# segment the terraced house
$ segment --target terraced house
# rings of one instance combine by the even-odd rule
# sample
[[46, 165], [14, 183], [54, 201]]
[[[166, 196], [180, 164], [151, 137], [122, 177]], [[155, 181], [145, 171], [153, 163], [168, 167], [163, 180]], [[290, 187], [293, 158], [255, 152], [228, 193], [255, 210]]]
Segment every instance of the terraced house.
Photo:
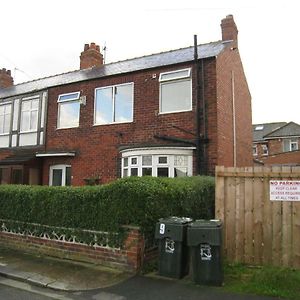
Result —
[[251, 99], [238, 48], [238, 30], [231, 14], [221, 21], [222, 40], [170, 51], [108, 64], [104, 63], [100, 47], [93, 43], [85, 45], [80, 57], [80, 70], [14, 85], [10, 72], [5, 69], [0, 70], [0, 183], [57, 185], [77, 185], [105, 183], [121, 177], [150, 175], [171, 177], [201, 174], [213, 174], [216, 165], [233, 166], [247, 166], [252, 165]]

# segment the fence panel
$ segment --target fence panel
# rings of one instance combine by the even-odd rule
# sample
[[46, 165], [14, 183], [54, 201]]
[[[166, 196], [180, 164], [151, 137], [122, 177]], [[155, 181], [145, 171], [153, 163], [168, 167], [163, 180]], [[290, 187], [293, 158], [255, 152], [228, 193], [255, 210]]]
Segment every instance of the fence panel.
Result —
[[270, 265], [300, 268], [300, 202], [282, 201], [270, 201], [270, 193], [269, 188], [270, 180], [300, 180], [300, 167], [262, 167], [232, 168], [216, 167], [216, 218], [220, 219], [224, 222], [223, 229], [224, 242], [223, 244], [225, 257], [230, 262], [239, 262], [258, 265]]

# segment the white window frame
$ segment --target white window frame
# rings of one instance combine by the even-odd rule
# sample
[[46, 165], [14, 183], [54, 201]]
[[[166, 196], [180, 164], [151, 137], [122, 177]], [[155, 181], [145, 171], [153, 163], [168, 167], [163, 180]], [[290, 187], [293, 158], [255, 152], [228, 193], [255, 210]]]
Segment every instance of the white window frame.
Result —
[[[298, 143], [298, 139], [291, 139], [290, 142], [290, 151], [297, 151], [299, 148], [297, 147], [299, 147]], [[296, 145], [296, 149], [293, 150], [292, 147], [293, 143], [294, 144]]]
[[[283, 142], [282, 144], [283, 148], [283, 152], [287, 152], [296, 151], [299, 149], [299, 139], [298, 137], [294, 137], [292, 138], [283, 138]], [[292, 150], [292, 145], [294, 144], [298, 145], [297, 146], [295, 150]]]
[[[128, 82], [126, 83], [118, 84], [100, 87], [96, 88], [94, 94], [94, 126], [108, 125], [115, 124], [132, 123], [134, 118], [134, 82]], [[131, 97], [132, 103], [131, 111], [132, 113], [132, 118], [131, 120], [121, 121], [117, 121], [119, 122], [114, 121], [106, 123], [97, 123], [96, 121], [96, 117], [97, 95], [97, 91], [100, 90], [110, 88], [112, 88], [112, 98], [113, 111], [112, 109], [113, 120], [115, 117], [115, 88], [117, 88], [121, 86], [125, 86], [127, 85], [131, 85], [132, 87], [132, 99]]]
[[54, 165], [50, 166], [49, 171], [49, 186], [52, 186], [53, 184], [53, 170], [62, 170], [62, 185], [60, 186], [66, 186], [66, 168], [71, 168], [71, 165], [59, 164], [58, 165]]
[[253, 145], [252, 147], [253, 151], [253, 156], [257, 156], [258, 154], [258, 149], [257, 145]]
[[[4, 136], [9, 135], [11, 131], [12, 117], [13, 117], [12, 112], [12, 104], [11, 102], [7, 102], [5, 103], [1, 103], [0, 106], [6, 107], [4, 106], [10, 106], [10, 112], [9, 114], [4, 112], [4, 114], [2, 116], [4, 117], [3, 120], [3, 132], [5, 127], [4, 125], [5, 121], [5, 116], [8, 115], [10, 115], [10, 119], [9, 122], [10, 122], [8, 131], [6, 132], [0, 133], [0, 136]], [[7, 108], [4, 108], [5, 112]]]
[[[159, 82], [171, 81], [186, 78], [190, 78], [191, 76], [191, 68], [184, 68], [186, 69], [174, 70], [176, 71], [171, 71], [160, 73], [159, 80]], [[188, 71], [187, 75], [178, 76], [174, 76], [173, 78], [164, 79], [163, 76], [166, 75], [180, 73], [180, 72]]]
[[[39, 125], [40, 104], [40, 97], [38, 96], [35, 96], [31, 97], [23, 98], [21, 102], [20, 110], [20, 133], [35, 133], [38, 131]], [[28, 129], [30, 130], [22, 130], [22, 120], [23, 122], [22, 113], [24, 112], [22, 108], [23, 107], [23, 103], [27, 102], [31, 101], [30, 102], [34, 101], [36, 100], [38, 101], [38, 105], [37, 109], [30, 109], [29, 112], [30, 110], [29, 125], [31, 122], [32, 114], [30, 114], [34, 111], [37, 111], [37, 117], [36, 126], [34, 129], [30, 128]]]
[[[57, 104], [58, 102], [57, 124], [57, 129], [78, 128], [76, 127], [79, 127], [80, 121], [80, 91], [77, 92], [75, 92], [60, 94], [58, 97]], [[61, 105], [63, 105], [65, 103], [71, 103], [74, 102], [78, 102], [79, 104], [79, 113], [78, 124], [73, 126], [61, 126], [60, 121], [60, 115]], [[68, 99], [60, 99], [64, 97], [64, 96], [73, 95], [73, 94], [76, 95], [72, 98]]]
[[[158, 173], [157, 171], [159, 167], [168, 167], [168, 177], [172, 178], [176, 175], [174, 171], [175, 165], [174, 160], [175, 156], [187, 156], [187, 165], [185, 166], [187, 169], [187, 176], [193, 176], [193, 153], [194, 147], [155, 147], [153, 148], [137, 148], [125, 150], [121, 151], [122, 155], [122, 167], [121, 176], [124, 177], [124, 170], [127, 169], [127, 177], [131, 176], [131, 168], [138, 168], [138, 172], [137, 176], [141, 177], [143, 167], [147, 167], [142, 165], [142, 156], [152, 155], [152, 165], [146, 166], [152, 168], [152, 176], [156, 178]], [[159, 157], [167, 157], [167, 163], [159, 163]], [[137, 164], [133, 165], [131, 163], [131, 158], [137, 158]], [[124, 166], [124, 159], [128, 157], [128, 166]]]
[[[191, 68], [186, 68], [184, 69], [177, 70], [166, 72], [160, 73], [159, 79], [160, 85], [159, 90], [159, 114], [179, 113], [182, 112], [191, 111], [192, 109], [192, 83], [191, 72]], [[179, 82], [187, 81], [188, 79], [190, 82], [190, 96], [191, 94], [190, 101], [190, 106], [186, 109], [182, 110], [166, 111], [162, 112], [162, 103], [163, 99], [162, 98], [162, 86], [168, 84]], [[164, 74], [165, 75], [178, 73], [184, 71], [188, 71], [186, 76], [174, 76], [173, 78], [163, 79]]]
[[264, 156], [268, 156], [269, 152], [268, 145], [264, 144], [261, 145], [262, 149], [262, 155]]

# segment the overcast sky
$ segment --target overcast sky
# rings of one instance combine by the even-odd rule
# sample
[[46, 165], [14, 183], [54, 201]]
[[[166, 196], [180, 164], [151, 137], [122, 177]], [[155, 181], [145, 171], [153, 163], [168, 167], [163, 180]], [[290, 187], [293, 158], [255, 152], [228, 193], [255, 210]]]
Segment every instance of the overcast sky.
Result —
[[193, 45], [193, 35], [198, 34], [198, 43], [205, 43], [221, 39], [220, 20], [229, 14], [233, 14], [239, 31], [239, 48], [252, 97], [252, 118], [254, 123], [285, 121], [294, 121], [300, 124], [299, 95], [298, 89], [300, 64], [299, 25], [299, 9], [296, 0], [243, 0], [212, 0], [208, 1], [192, 0], [153, 0], [149, 1], [137, 0], [111, 0], [107, 1], [95, 0], [25, 0], [1, 1], [0, 11], [1, 15], [0, 68], [11, 69], [17, 83], [79, 69], [79, 57], [85, 43], [94, 42], [102, 47], [106, 44], [106, 63]]

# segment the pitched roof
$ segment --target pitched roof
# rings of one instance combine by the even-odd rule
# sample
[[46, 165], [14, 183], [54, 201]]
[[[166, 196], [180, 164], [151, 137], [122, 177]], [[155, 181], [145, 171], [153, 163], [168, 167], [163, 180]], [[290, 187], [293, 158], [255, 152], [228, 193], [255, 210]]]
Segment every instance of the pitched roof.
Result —
[[[104, 77], [114, 75], [126, 73], [170, 65], [192, 61], [194, 58], [194, 46], [190, 47], [179, 49], [126, 60], [108, 64], [102, 66], [60, 74], [23, 83], [4, 89], [0, 89], [0, 99], [14, 96], [45, 89], [56, 86]], [[198, 53], [199, 59], [211, 57], [215, 57], [222, 52], [228, 42], [220, 41], [199, 45], [198, 46]]]
[[268, 123], [256, 124], [252, 125], [253, 136], [253, 140], [254, 142], [263, 141], [265, 136], [277, 129], [280, 128], [286, 124], [288, 124], [285, 122], [278, 122], [274, 123]]
[[285, 137], [300, 136], [300, 125], [294, 122], [290, 122], [288, 123], [277, 129], [276, 129], [269, 133], [264, 136], [265, 139], [276, 138], [281, 137]]

